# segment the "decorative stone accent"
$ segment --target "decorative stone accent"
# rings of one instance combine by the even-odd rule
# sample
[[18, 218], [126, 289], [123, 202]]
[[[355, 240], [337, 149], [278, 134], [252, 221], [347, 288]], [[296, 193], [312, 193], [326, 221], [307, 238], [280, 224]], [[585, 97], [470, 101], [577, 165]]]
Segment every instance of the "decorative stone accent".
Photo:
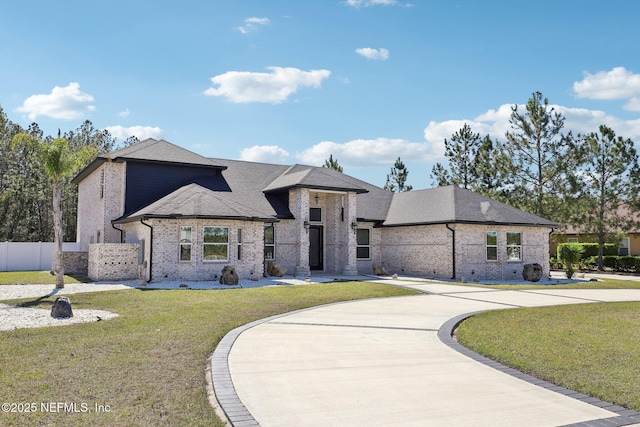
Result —
[[56, 318], [69, 318], [73, 317], [73, 314], [70, 300], [68, 297], [60, 296], [62, 297], [57, 297], [52, 307], [51, 313], [51, 317]]
[[239, 281], [239, 277], [234, 267], [227, 265], [222, 270], [220, 280], [220, 284], [229, 285], [237, 285]]
[[533, 282], [537, 282], [541, 279], [543, 272], [542, 266], [536, 262], [532, 264], [525, 264], [523, 268], [523, 273], [522, 273], [524, 280]]
[[374, 275], [383, 276], [389, 276], [389, 272], [382, 266], [376, 263], [373, 263], [372, 265], [373, 273]]
[[276, 261], [268, 261], [267, 264], [267, 274], [270, 276], [277, 277], [281, 277], [285, 275], [287, 271], [287, 269], [283, 267], [278, 266], [275, 262]]

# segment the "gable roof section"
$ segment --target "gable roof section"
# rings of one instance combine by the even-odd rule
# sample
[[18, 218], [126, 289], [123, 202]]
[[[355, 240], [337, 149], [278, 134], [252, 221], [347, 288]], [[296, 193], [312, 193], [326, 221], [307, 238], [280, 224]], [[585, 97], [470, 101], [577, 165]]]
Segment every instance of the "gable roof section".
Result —
[[211, 168], [219, 170], [225, 170], [225, 166], [215, 164], [209, 159], [166, 141], [150, 138], [123, 148], [99, 156], [73, 179], [72, 182], [77, 184], [96, 169], [103, 163], [108, 161], [121, 162], [129, 160], [133, 161], [150, 162], [159, 162], [171, 164], [181, 164], [199, 167]]
[[321, 190], [348, 191], [353, 191], [357, 193], [364, 193], [369, 192], [356, 179], [342, 173], [329, 168], [308, 166], [304, 165], [292, 165], [278, 177], [272, 181], [264, 188], [264, 192], [270, 192], [287, 190], [291, 188], [307, 188]]
[[394, 194], [387, 216], [383, 224], [385, 226], [398, 226], [446, 223], [466, 223], [507, 225], [558, 227], [557, 223], [504, 204], [456, 186], [447, 186], [415, 191]]
[[115, 223], [129, 222], [145, 218], [204, 218], [227, 219], [237, 219], [261, 221], [274, 221], [273, 212], [264, 212], [242, 203], [232, 193], [212, 191], [197, 184], [190, 184], [180, 188], [132, 214], [125, 218], [118, 219]]

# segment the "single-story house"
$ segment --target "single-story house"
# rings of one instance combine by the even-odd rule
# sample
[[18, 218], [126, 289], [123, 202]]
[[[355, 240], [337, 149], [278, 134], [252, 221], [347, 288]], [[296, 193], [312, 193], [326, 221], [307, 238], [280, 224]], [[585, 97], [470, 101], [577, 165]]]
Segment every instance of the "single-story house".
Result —
[[392, 274], [425, 277], [467, 279], [522, 279], [523, 265], [530, 263], [542, 264], [544, 276], [549, 274], [549, 234], [557, 224], [458, 187], [450, 186], [400, 193], [393, 193], [330, 168], [301, 165], [279, 165], [204, 157], [163, 140], [148, 139], [97, 158], [73, 179], [79, 188], [77, 240], [85, 251], [89, 251], [89, 273], [99, 277], [100, 266], [125, 266], [145, 280], [211, 280], [219, 275], [224, 266], [233, 265], [241, 278], [263, 277], [267, 261], [274, 261], [294, 276], [309, 276], [313, 271], [344, 275], [371, 274], [373, 262], [381, 265]]
[[[625, 205], [620, 205], [617, 209], [616, 216], [620, 218], [624, 218], [630, 221], [630, 225], [626, 226], [620, 225], [609, 230], [608, 240], [607, 243], [618, 243], [618, 256], [640, 256], [640, 230], [637, 225], [640, 221], [640, 214], [634, 213]], [[554, 257], [557, 251], [557, 246], [561, 243], [598, 243], [598, 234], [590, 232], [578, 226], [569, 225], [555, 230], [551, 237], [550, 245], [551, 255]], [[610, 240], [613, 235], [614, 241]]]

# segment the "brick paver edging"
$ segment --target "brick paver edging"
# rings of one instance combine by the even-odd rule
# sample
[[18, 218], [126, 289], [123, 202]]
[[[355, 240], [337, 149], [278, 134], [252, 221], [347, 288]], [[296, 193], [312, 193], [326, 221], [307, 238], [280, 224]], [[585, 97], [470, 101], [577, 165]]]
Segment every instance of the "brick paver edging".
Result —
[[477, 362], [481, 363], [517, 378], [535, 385], [564, 395], [618, 414], [618, 416], [609, 418], [594, 420], [586, 422], [572, 424], [562, 427], [594, 427], [601, 426], [605, 427], [628, 426], [634, 424], [640, 423], [640, 413], [589, 396], [569, 389], [564, 388], [521, 372], [474, 352], [458, 343], [453, 337], [454, 332], [458, 325], [468, 318], [476, 314], [486, 311], [484, 310], [457, 316], [444, 323], [439, 330], [437, 335], [440, 340], [449, 347], [458, 352], [472, 359]]

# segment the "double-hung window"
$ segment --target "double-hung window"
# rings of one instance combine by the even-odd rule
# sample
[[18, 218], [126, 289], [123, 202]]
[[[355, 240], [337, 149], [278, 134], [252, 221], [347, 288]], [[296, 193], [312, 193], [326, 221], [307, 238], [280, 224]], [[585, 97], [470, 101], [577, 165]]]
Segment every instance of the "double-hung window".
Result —
[[179, 261], [191, 261], [192, 237], [192, 226], [181, 226], [180, 229], [179, 257]]
[[507, 261], [522, 261], [522, 236], [520, 232], [506, 232], [507, 247]]
[[357, 259], [370, 259], [370, 229], [364, 228], [358, 228], [356, 231], [356, 239], [357, 243], [356, 250]]
[[228, 261], [229, 257], [229, 231], [228, 227], [206, 226], [203, 229], [203, 259], [205, 262], [210, 261]]
[[498, 258], [497, 235], [497, 231], [488, 231], [486, 234], [486, 261], [496, 261]]
[[264, 227], [264, 260], [275, 260], [275, 228], [274, 224], [266, 224]]

